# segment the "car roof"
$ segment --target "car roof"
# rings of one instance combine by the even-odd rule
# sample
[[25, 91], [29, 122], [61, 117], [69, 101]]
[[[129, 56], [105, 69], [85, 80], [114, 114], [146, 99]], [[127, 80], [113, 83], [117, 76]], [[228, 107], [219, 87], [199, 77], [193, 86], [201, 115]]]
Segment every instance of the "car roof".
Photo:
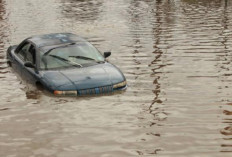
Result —
[[46, 50], [52, 48], [71, 43], [82, 42], [87, 42], [86, 40], [74, 34], [70, 33], [51, 33], [53, 34], [49, 34], [39, 35], [33, 36], [27, 39], [28, 40], [36, 45], [36, 47], [42, 49], [42, 50]]

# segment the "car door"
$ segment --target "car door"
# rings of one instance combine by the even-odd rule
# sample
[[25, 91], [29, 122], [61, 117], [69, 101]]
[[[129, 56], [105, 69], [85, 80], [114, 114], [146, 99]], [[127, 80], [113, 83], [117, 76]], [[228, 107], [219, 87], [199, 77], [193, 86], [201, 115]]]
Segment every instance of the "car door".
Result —
[[22, 70], [24, 66], [26, 52], [29, 48], [30, 47], [30, 43], [26, 42], [21, 45], [20, 46], [14, 54], [14, 63], [12, 65], [16, 72], [21, 76], [22, 76]]
[[33, 84], [37, 81], [38, 75], [38, 73], [36, 67], [36, 50], [34, 45], [32, 44], [31, 43], [29, 47], [26, 51], [25, 54], [25, 58], [24, 63], [27, 62], [29, 62], [33, 64], [34, 66], [34, 68], [23, 66], [22, 71], [22, 75], [24, 79], [28, 82]]

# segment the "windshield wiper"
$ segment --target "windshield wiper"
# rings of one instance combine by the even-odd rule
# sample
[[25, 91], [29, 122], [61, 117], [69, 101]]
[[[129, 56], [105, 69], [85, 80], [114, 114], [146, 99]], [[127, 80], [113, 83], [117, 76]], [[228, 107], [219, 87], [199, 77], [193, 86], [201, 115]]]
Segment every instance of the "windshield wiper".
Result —
[[105, 63], [105, 61], [97, 61], [97, 63], [101, 64]]
[[77, 43], [73, 42], [75, 43], [69, 43], [65, 45], [58, 46], [50, 49], [45, 53], [45, 55], [49, 54], [52, 50], [60, 48], [62, 48], [66, 47], [70, 45], [75, 45]]
[[50, 56], [58, 59], [68, 63], [70, 64], [71, 62], [71, 65], [76, 66], [77, 65], [81, 67], [83, 67], [81, 64], [74, 62], [71, 61], [66, 59], [59, 56], [53, 55], [48, 55]]
[[92, 60], [97, 61], [95, 59], [83, 56], [68, 56], [71, 57], [81, 59], [88, 60]]

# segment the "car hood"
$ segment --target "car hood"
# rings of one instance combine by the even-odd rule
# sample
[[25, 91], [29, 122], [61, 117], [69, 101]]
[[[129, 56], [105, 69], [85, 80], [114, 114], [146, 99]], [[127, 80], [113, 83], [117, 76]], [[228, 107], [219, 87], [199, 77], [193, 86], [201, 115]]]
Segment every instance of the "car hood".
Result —
[[106, 86], [114, 84], [121, 82], [125, 80], [125, 78], [121, 72], [118, 68], [109, 63], [105, 63], [103, 64], [99, 64], [92, 66], [80, 68], [67, 69], [63, 70], [51, 71], [41, 71], [41, 73], [43, 80], [48, 87], [52, 90], [76, 90], [93, 88]]

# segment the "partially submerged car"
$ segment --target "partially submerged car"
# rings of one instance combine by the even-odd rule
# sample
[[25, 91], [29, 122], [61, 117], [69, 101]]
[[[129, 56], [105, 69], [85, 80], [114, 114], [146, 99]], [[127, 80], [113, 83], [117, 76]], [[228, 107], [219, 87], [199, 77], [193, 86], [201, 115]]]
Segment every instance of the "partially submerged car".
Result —
[[103, 56], [96, 48], [87, 41], [77, 35], [69, 33], [57, 33], [55, 34], [51, 34], [35, 36], [27, 38], [18, 45], [10, 46], [7, 51], [7, 61], [10, 66], [25, 79], [33, 84], [40, 86], [57, 95], [91, 95], [109, 93], [120, 90], [125, 90], [127, 86], [126, 79], [120, 70], [115, 66], [107, 62], [105, 58], [111, 55], [111, 52], [105, 52]]

